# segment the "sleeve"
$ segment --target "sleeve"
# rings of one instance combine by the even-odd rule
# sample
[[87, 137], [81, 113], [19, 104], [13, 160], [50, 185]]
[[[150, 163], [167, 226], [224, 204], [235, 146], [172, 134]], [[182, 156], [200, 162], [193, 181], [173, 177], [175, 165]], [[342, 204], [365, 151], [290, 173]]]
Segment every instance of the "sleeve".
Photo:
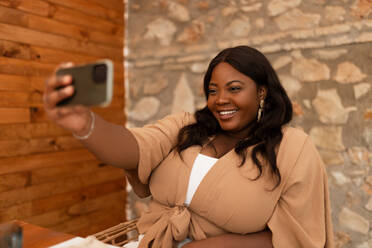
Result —
[[314, 248], [329, 248], [334, 247], [333, 240], [333, 233], [330, 212], [329, 193], [328, 188], [327, 177], [323, 163], [317, 149], [308, 136], [289, 176], [284, 183], [284, 187], [281, 195], [268, 224], [272, 234], [273, 247], [278, 248], [295, 248], [299, 247]]
[[178, 134], [181, 128], [192, 123], [194, 119], [191, 113], [183, 112], [176, 114], [167, 116], [153, 124], [149, 124], [141, 128], [133, 128], [129, 129], [134, 136], [137, 142], [139, 151], [138, 177], [141, 183], [148, 184], [148, 180], [152, 172], [171, 151], [175, 147], [177, 143]]

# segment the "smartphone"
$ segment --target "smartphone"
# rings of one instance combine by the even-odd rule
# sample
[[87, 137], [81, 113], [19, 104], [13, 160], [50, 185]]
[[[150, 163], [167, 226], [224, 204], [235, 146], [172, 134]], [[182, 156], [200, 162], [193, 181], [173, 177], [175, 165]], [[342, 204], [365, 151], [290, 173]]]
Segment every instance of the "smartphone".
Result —
[[72, 76], [72, 84], [74, 87], [74, 94], [70, 97], [63, 100], [56, 104], [59, 106], [74, 105], [81, 104], [87, 106], [99, 106], [103, 107], [107, 106], [111, 103], [113, 92], [113, 64], [111, 60], [106, 59], [104, 60], [96, 61], [96, 62], [67, 68], [63, 68], [59, 69], [56, 73], [57, 76], [70, 75]]

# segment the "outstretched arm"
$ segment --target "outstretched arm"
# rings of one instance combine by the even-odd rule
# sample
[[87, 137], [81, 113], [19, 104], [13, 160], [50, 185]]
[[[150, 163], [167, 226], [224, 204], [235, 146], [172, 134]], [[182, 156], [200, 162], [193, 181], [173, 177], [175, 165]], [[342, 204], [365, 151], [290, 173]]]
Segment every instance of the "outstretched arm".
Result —
[[[59, 77], [54, 74], [45, 82], [45, 90], [43, 98], [45, 111], [51, 120], [60, 126], [78, 136], [84, 136], [91, 133], [87, 139], [82, 140], [82, 143], [101, 160], [105, 163], [128, 170], [136, 170], [139, 159], [139, 151], [137, 143], [133, 135], [123, 126], [110, 123], [97, 116], [93, 117], [89, 109], [82, 105], [58, 107], [57, 103], [73, 94], [74, 90], [72, 83], [72, 78], [68, 76]], [[67, 67], [72, 66], [72, 63], [66, 63], [60, 67]], [[59, 89], [62, 85], [63, 87]]]

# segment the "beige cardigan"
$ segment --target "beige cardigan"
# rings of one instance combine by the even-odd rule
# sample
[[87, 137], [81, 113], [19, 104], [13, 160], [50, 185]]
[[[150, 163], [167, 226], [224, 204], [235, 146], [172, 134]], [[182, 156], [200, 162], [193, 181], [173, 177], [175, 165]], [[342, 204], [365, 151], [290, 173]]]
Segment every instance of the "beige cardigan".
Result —
[[153, 248], [172, 248], [177, 241], [182, 241], [187, 237], [198, 240], [225, 233], [230, 233], [246, 234], [261, 231], [268, 227], [272, 233], [272, 241], [275, 248], [334, 248], [327, 177], [323, 163], [314, 145], [305, 133], [297, 129], [289, 127], [284, 129], [284, 135], [278, 151], [277, 162], [282, 178], [281, 184], [271, 192], [274, 182], [268, 167], [264, 167], [263, 174], [258, 180], [249, 180], [257, 176], [258, 171], [249, 156], [243, 166], [239, 167], [240, 159], [233, 149], [219, 159], [202, 181], [188, 207], [184, 205], [191, 168], [197, 155], [201, 151], [201, 146], [193, 146], [182, 152], [182, 159], [174, 149], [176, 144], [178, 132], [184, 126], [196, 121], [190, 113], [182, 113], [168, 116], [154, 124], [148, 125], [142, 128], [134, 128], [130, 129], [138, 143], [140, 151], [140, 159], [138, 167], [138, 174], [141, 182], [149, 185], [152, 196], [150, 211], [141, 217], [138, 223], [139, 232], [146, 235], [138, 247], [147, 248], [149, 243], [153, 240]]

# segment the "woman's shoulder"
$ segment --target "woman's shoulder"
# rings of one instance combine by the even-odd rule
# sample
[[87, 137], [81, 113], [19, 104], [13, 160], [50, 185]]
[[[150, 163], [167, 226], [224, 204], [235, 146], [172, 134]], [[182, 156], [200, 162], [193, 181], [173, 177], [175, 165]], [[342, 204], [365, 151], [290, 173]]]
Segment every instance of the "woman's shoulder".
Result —
[[193, 114], [190, 113], [185, 111], [180, 112], [174, 113], [173, 113], [166, 116], [161, 120], [159, 121], [163, 121], [172, 122], [179, 127], [181, 127], [186, 126], [195, 122], [196, 122], [196, 120]]
[[278, 157], [278, 162], [287, 168], [282, 170], [289, 172], [296, 168], [296, 170], [300, 171], [306, 174], [312, 171], [323, 170], [323, 164], [318, 151], [315, 145], [309, 135], [299, 128], [291, 127], [286, 127], [283, 131], [283, 138], [279, 148]]
[[300, 144], [298, 143], [302, 142], [304, 143], [308, 138], [310, 136], [306, 133], [300, 128], [287, 125], [282, 128], [283, 136], [283, 138], [281, 143], [286, 143], [286, 145], [290, 145], [294, 143], [296, 144]]

